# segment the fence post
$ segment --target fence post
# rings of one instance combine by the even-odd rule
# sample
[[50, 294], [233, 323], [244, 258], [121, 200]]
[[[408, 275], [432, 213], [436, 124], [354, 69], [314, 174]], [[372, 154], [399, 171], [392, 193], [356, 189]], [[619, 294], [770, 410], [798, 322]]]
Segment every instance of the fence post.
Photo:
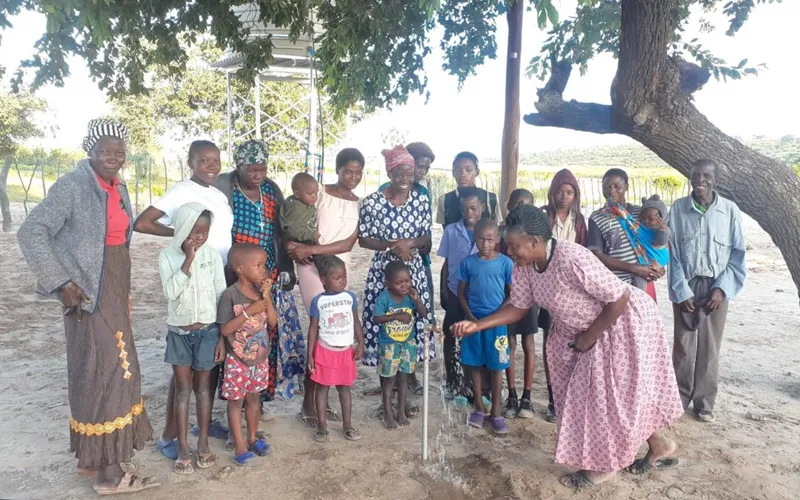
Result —
[[138, 160], [135, 159], [134, 162], [135, 186], [135, 193], [136, 215], [139, 216], [139, 180], [138, 171], [139, 167]]
[[148, 181], [149, 201], [149, 205], [152, 206], [152, 169], [153, 163], [152, 158], [149, 158], [148, 167]]
[[163, 167], [164, 165], [165, 185], [165, 194], [168, 189], [168, 172], [167, 165], [165, 160], [166, 159], [162, 157]]
[[45, 172], [44, 161], [42, 161], [41, 172], [41, 178], [43, 191], [43, 195], [42, 198], [46, 197], [47, 192], [46, 185], [45, 176]]

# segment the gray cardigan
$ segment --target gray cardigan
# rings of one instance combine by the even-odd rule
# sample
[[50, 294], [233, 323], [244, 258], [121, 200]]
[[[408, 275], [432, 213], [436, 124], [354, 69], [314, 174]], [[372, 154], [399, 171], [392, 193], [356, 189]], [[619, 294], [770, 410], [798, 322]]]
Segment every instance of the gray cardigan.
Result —
[[[88, 159], [84, 159], [77, 164], [76, 168], [56, 181], [41, 203], [32, 210], [19, 229], [17, 235], [22, 254], [37, 278], [37, 293], [59, 299], [59, 288], [71, 281], [80, 287], [89, 300], [82, 309], [90, 313], [95, 310], [101, 287], [105, 245], [108, 196], [100, 185]], [[120, 178], [118, 187], [131, 223], [128, 232], [126, 246], [130, 245], [133, 223], [130, 200], [125, 183]]]

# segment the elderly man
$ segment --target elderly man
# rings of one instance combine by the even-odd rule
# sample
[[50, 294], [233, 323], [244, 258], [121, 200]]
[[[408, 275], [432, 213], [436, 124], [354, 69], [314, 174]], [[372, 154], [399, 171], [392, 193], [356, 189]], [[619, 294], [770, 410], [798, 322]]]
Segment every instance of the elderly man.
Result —
[[718, 166], [713, 160], [699, 160], [694, 163], [690, 179], [693, 190], [691, 196], [677, 200], [671, 208], [669, 219], [671, 238], [669, 277], [669, 298], [673, 302], [674, 320], [674, 338], [673, 361], [682, 401], [686, 410], [692, 402], [696, 418], [702, 422], [712, 422], [714, 405], [718, 387], [719, 352], [728, 310], [728, 304], [742, 289], [745, 279], [745, 245], [741, 225], [741, 215], [737, 206], [717, 193]]

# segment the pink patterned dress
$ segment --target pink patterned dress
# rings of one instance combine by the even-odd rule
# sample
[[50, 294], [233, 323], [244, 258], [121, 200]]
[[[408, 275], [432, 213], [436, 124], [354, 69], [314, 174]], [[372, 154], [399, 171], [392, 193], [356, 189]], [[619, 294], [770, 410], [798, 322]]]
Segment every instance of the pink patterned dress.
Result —
[[[528, 309], [536, 304], [552, 313], [553, 323], [548, 338], [547, 353], [558, 423], [555, 462], [584, 470], [607, 472], [620, 470], [633, 462], [639, 448], [653, 432], [680, 417], [683, 411], [666, 337], [657, 305], [644, 292], [619, 280], [586, 248], [570, 242], [557, 239], [550, 263], [542, 274], [530, 266], [514, 268], [511, 302], [517, 308]], [[579, 353], [568, 347], [578, 333], [585, 331], [597, 317], [605, 305], [620, 299], [626, 288], [630, 290], [630, 300], [624, 312], [587, 352]]]

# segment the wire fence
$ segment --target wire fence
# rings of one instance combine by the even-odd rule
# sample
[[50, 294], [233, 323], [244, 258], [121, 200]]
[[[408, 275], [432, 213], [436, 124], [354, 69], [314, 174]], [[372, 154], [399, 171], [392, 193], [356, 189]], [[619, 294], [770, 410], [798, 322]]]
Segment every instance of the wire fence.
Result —
[[[187, 167], [179, 162], [145, 156], [129, 160], [122, 171], [132, 203], [134, 214], [138, 214], [166, 193], [172, 185], [191, 177]], [[8, 174], [8, 190], [11, 201], [22, 202], [26, 216], [32, 205], [41, 201], [55, 181], [75, 166], [56, 162], [40, 161], [31, 166], [12, 161], [15, 176]], [[668, 205], [678, 198], [689, 195], [690, 185], [685, 178], [673, 176], [640, 174], [635, 171], [629, 171], [628, 201], [639, 205], [641, 199], [657, 194]], [[527, 189], [533, 193], [536, 205], [547, 205], [547, 194], [554, 171], [530, 169], [521, 167], [517, 187]], [[587, 214], [603, 206], [605, 200], [602, 194], [602, 179], [598, 177], [580, 177], [579, 181], [582, 208]], [[457, 187], [449, 170], [432, 170], [424, 182], [430, 193], [433, 206], [440, 196]], [[383, 170], [366, 168], [360, 185], [354, 190], [358, 196], [364, 197], [374, 192], [388, 180]], [[291, 191], [291, 179], [297, 173], [303, 171], [303, 166], [287, 163], [287, 168], [270, 168], [269, 175], [287, 196]], [[500, 192], [500, 172], [491, 171], [480, 174], [477, 185], [496, 194]], [[324, 172], [323, 183], [336, 183], [336, 173], [329, 169]]]

